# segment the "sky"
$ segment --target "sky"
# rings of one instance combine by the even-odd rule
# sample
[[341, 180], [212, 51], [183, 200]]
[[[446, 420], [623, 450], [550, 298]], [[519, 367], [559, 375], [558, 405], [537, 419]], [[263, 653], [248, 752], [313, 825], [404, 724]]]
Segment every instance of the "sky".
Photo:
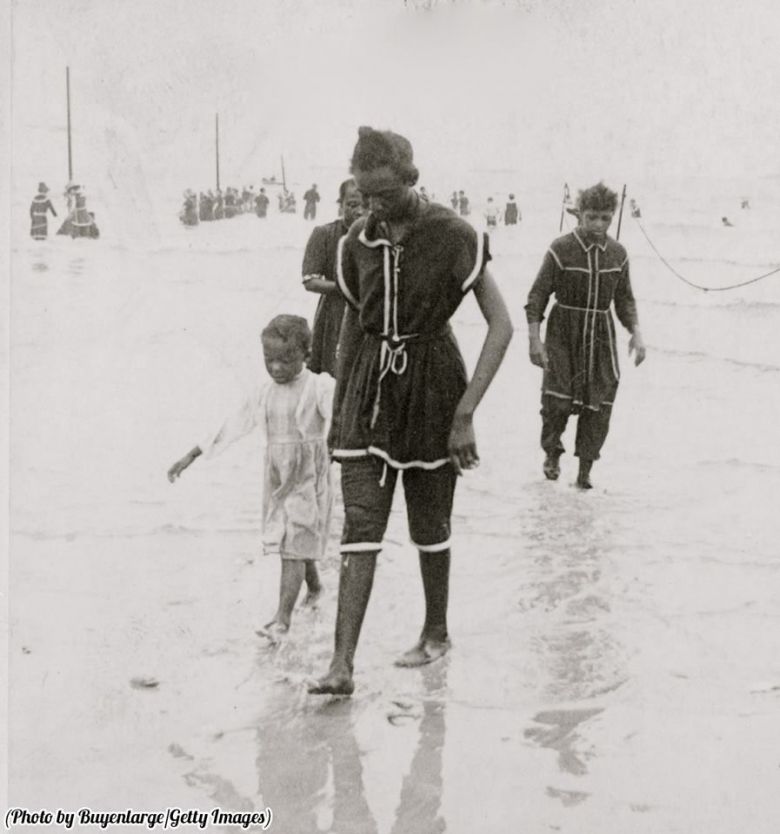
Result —
[[14, 0], [12, 8], [13, 163], [29, 191], [27, 171], [59, 180], [66, 165], [64, 66], [70, 66], [76, 178], [104, 177], [106, 168], [141, 165], [149, 177], [195, 185], [213, 179], [214, 113], [220, 112], [222, 175], [241, 184], [278, 171], [280, 154], [293, 172], [320, 166], [346, 167], [360, 123], [392, 128], [413, 140], [418, 168], [434, 177], [454, 170], [515, 169], [528, 178], [552, 176], [583, 181], [593, 177], [761, 176], [780, 172], [775, 148], [780, 120], [780, 13], [772, 0], [747, 0], [741, 4], [711, 0], [517, 0], [435, 0], [427, 13], [397, 0], [152, 0]]

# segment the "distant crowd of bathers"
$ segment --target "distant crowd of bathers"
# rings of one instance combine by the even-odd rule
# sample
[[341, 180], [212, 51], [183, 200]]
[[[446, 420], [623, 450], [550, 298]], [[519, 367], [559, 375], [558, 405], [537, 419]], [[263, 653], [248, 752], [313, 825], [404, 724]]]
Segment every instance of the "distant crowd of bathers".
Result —
[[[178, 217], [184, 225], [194, 226], [201, 222], [233, 218], [240, 214], [253, 213], [259, 218], [263, 219], [267, 217], [271, 201], [264, 184], [257, 192], [253, 184], [240, 189], [229, 186], [223, 191], [219, 186], [216, 190], [208, 189], [197, 194], [190, 189], [185, 190], [183, 205]], [[267, 181], [268, 186], [281, 186], [277, 194], [278, 212], [285, 214], [297, 214], [297, 200], [294, 192], [287, 189], [286, 185], [272, 179]], [[304, 194], [304, 219], [315, 220], [320, 196], [315, 182]]]

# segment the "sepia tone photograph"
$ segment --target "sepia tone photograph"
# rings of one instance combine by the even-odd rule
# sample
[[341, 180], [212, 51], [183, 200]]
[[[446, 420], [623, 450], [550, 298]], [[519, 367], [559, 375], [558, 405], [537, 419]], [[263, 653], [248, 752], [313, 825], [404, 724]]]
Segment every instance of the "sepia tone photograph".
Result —
[[271, 831], [280, 834], [776, 834], [780, 829], [780, 517], [775, 504], [780, 482], [780, 155], [780, 12], [771, 0], [736, 3], [600, 0], [9, 0], [2, 16], [3, 285], [4, 551], [0, 612], [3, 640], [0, 812], [7, 831]]

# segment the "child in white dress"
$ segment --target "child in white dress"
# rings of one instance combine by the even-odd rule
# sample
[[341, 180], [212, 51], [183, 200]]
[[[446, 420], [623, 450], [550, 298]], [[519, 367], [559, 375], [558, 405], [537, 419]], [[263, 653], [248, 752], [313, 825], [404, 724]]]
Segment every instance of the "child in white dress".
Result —
[[218, 431], [174, 464], [167, 473], [171, 483], [200, 455], [212, 457], [257, 427], [264, 432], [266, 440], [263, 509], [263, 546], [265, 554], [278, 553], [282, 561], [279, 604], [276, 614], [258, 633], [274, 642], [289, 629], [293, 609], [303, 582], [308, 586], [304, 604], [312, 604], [322, 590], [315, 562], [324, 555], [332, 508], [332, 491], [327, 436], [331, 415], [334, 380], [327, 374], [314, 374], [305, 367], [311, 348], [311, 332], [305, 318], [291, 315], [278, 315], [262, 331], [264, 359], [271, 380], [252, 393]]

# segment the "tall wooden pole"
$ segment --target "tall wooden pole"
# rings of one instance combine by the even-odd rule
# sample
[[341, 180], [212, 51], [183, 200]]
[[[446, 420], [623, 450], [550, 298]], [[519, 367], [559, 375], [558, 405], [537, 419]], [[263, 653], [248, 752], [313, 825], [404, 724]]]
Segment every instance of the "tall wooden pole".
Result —
[[564, 216], [568, 193], [568, 186], [565, 182], [562, 200], [560, 217], [559, 228], [559, 233], [562, 232], [563, 225], [564, 221]]
[[285, 173], [284, 160], [282, 155], [281, 158], [281, 162], [282, 180], [283, 188], [285, 192], [287, 191], [286, 186], [286, 177]]
[[217, 112], [215, 119], [216, 148], [216, 186], [218, 191], [220, 188], [220, 178], [219, 155], [219, 117]]
[[619, 240], [621, 228], [623, 211], [626, 194], [626, 185], [624, 184], [622, 191], [617, 230], [616, 235], [616, 239]]
[[67, 107], [67, 127], [68, 149], [68, 181], [70, 184], [73, 180], [72, 155], [71, 124], [70, 90], [70, 84], [69, 67], [66, 67], [66, 85]]

